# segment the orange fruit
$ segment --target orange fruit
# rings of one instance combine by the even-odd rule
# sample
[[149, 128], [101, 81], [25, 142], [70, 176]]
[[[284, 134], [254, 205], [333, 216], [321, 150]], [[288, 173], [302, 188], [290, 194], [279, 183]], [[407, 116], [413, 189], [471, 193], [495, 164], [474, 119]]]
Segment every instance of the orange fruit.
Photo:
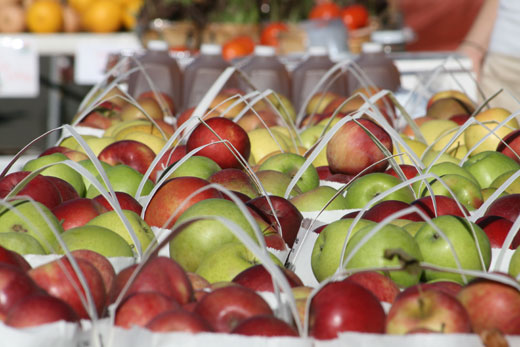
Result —
[[252, 38], [248, 36], [238, 36], [226, 42], [222, 47], [222, 55], [224, 59], [229, 61], [235, 58], [243, 57], [253, 53], [255, 44]]
[[95, 0], [84, 12], [82, 18], [84, 28], [88, 31], [98, 33], [108, 33], [117, 31], [121, 28], [123, 16], [123, 9], [117, 2], [110, 0]]
[[289, 27], [285, 23], [279, 22], [272, 22], [265, 26], [262, 30], [260, 39], [260, 43], [263, 45], [278, 46], [278, 37], [282, 31], [288, 31]]
[[137, 18], [141, 9], [144, 4], [143, 0], [131, 0], [125, 3], [123, 7], [124, 8], [123, 19], [123, 25], [125, 29], [129, 30], [133, 30], [137, 23]]
[[28, 7], [26, 14], [26, 21], [28, 30], [35, 33], [53, 33], [61, 30], [63, 23], [63, 12], [60, 3], [54, 0], [37, 0]]
[[91, 4], [94, 0], [68, 0], [68, 2], [69, 6], [70, 6], [80, 13], [81, 13], [87, 9]]
[[314, 6], [309, 14], [309, 19], [315, 19], [328, 20], [340, 17], [341, 13], [341, 8], [336, 4], [332, 2], [325, 2]]

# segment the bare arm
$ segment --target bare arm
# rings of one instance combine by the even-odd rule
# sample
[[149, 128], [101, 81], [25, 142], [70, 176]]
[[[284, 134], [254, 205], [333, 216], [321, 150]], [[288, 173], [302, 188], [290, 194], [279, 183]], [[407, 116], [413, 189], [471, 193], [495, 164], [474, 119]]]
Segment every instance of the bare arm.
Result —
[[469, 57], [472, 60], [474, 72], [479, 75], [483, 59], [488, 49], [490, 38], [492, 33], [496, 18], [498, 7], [500, 0], [485, 0], [471, 28], [463, 41], [458, 48], [459, 52]]

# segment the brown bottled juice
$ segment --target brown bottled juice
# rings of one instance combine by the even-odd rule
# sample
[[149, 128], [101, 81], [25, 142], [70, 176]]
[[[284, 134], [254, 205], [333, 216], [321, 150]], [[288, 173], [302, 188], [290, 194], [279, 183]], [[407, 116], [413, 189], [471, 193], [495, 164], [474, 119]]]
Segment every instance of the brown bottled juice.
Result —
[[[175, 59], [169, 54], [167, 43], [162, 41], [150, 41], [146, 52], [137, 58], [150, 78], [157, 92], [165, 93], [172, 99], [175, 108], [174, 113], [180, 109], [182, 98], [182, 73]], [[128, 85], [128, 92], [132, 97], [137, 98], [143, 93], [153, 91], [143, 72], [141, 71], [136, 71], [129, 76]], [[137, 66], [136, 62], [132, 62], [131, 67], [133, 68]]]
[[[226, 68], [230, 67], [230, 64], [223, 59], [221, 53], [221, 46], [213, 44], [201, 44], [200, 55], [194, 59], [191, 63], [187, 65], [184, 71], [184, 86], [183, 90], [184, 94], [183, 109], [186, 109], [197, 106], [208, 90]], [[237, 88], [236, 76], [233, 75], [222, 89]]]
[[[290, 79], [289, 74], [285, 66], [280, 62], [275, 53], [274, 47], [268, 46], [262, 46], [260, 45], [255, 47], [254, 55], [244, 60], [239, 67], [240, 70], [248, 76], [251, 82], [258, 91], [262, 92], [267, 89], [270, 89], [287, 97], [290, 98]], [[246, 91], [250, 91], [251, 89], [249, 85], [245, 81], [241, 84], [241, 88]]]
[[[369, 79], [367, 83], [377, 87], [395, 92], [400, 88], [400, 73], [392, 59], [387, 56], [383, 51], [382, 44], [369, 42], [370, 43], [363, 43], [361, 55], [354, 61]], [[363, 83], [355, 77], [351, 71], [348, 75], [348, 82], [349, 94], [351, 94], [357, 89], [363, 87]]]
[[[294, 68], [291, 75], [292, 89], [291, 87], [292, 94], [291, 99], [296, 109], [299, 109], [313, 91], [321, 79], [335, 64], [330, 60], [326, 46], [310, 46], [308, 53], [308, 57]], [[326, 81], [320, 87], [316, 92], [331, 92], [340, 95], [345, 95], [347, 91], [346, 80], [345, 76], [340, 70]]]

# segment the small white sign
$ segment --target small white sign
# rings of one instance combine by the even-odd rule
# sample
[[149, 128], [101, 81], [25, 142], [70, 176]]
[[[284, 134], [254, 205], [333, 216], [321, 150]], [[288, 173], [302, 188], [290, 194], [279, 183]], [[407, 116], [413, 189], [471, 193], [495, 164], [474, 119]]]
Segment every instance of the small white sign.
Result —
[[81, 85], [94, 85], [102, 81], [106, 76], [106, 71], [109, 54], [118, 53], [124, 50], [135, 50], [139, 48], [138, 41], [134, 41], [111, 39], [104, 40], [96, 39], [83, 39], [76, 45], [74, 74], [75, 82]]
[[0, 39], [0, 98], [16, 98], [37, 97], [39, 93], [39, 61], [35, 42], [29, 39], [23, 39], [6, 36]]

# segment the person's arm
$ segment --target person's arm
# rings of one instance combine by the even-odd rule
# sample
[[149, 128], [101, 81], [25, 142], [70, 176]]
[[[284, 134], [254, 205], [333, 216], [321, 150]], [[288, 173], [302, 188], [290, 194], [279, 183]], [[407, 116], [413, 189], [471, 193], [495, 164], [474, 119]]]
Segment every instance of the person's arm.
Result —
[[498, 7], [500, 0], [485, 0], [472, 26], [468, 32], [465, 38], [460, 45], [458, 51], [469, 57], [472, 61], [474, 70], [478, 77], [481, 68], [482, 62], [487, 52], [492, 31], [495, 23]]

